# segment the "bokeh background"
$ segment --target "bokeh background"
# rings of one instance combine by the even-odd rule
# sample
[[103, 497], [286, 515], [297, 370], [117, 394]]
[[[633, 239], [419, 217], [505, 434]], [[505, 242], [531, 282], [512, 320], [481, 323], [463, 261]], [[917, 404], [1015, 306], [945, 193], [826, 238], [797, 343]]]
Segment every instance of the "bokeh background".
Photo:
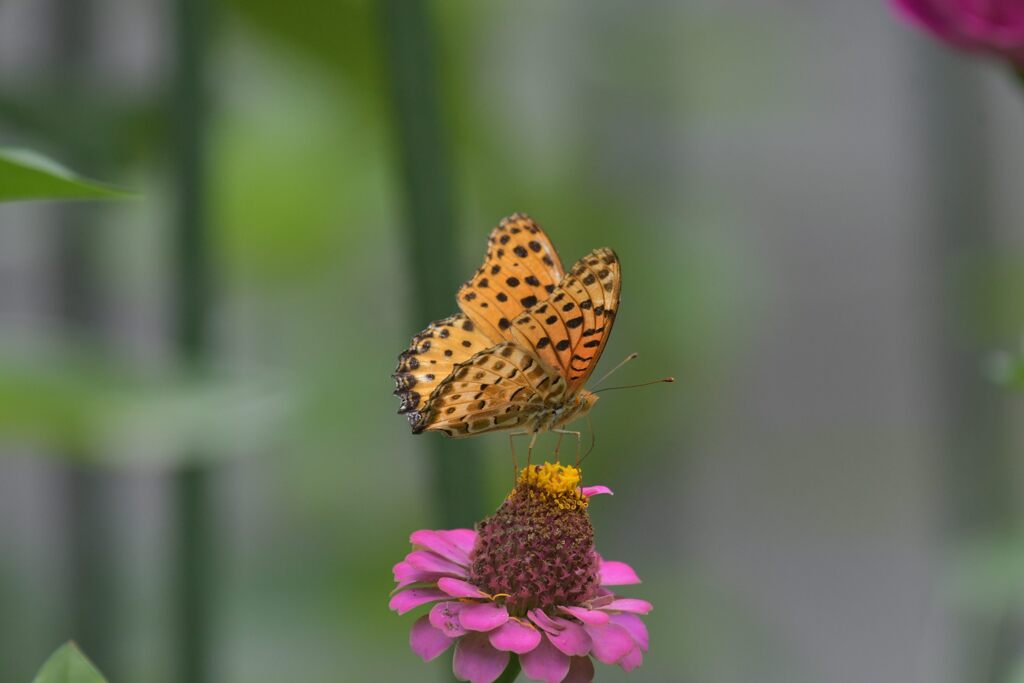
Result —
[[470, 524], [497, 505], [510, 483], [507, 443], [502, 435], [455, 443], [410, 434], [391, 393], [395, 357], [427, 322], [454, 311], [454, 288], [478, 266], [489, 229], [508, 212], [527, 211], [547, 229], [567, 263], [596, 246], [613, 246], [624, 263], [623, 303], [603, 369], [633, 350], [641, 359], [618, 373], [620, 383], [674, 374], [678, 383], [607, 394], [593, 412], [598, 445], [586, 463], [585, 478], [617, 491], [591, 507], [600, 551], [631, 563], [646, 581], [629, 593], [653, 600], [651, 652], [633, 674], [601, 666], [597, 680], [720, 683], [1015, 683], [1024, 679], [1024, 557], [1020, 399], [985, 374], [992, 351], [1017, 347], [1024, 323], [1020, 292], [1024, 270], [1024, 93], [1000, 64], [945, 52], [894, 19], [883, 3], [818, 2], [366, 2], [239, 0], [8, 0], [0, 3], [0, 142], [43, 151], [85, 173], [140, 192], [142, 198], [118, 203], [10, 204], [0, 207], [0, 681], [27, 681], [57, 644], [74, 637], [114, 683], [445, 680], [449, 657], [425, 666], [407, 648], [410, 619], [386, 610], [392, 568], [415, 528]]

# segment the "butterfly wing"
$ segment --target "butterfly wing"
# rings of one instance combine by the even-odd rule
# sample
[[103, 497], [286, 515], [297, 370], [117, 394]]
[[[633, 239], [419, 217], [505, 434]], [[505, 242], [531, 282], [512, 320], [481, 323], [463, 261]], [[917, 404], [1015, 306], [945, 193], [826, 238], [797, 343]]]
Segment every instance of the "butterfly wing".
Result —
[[502, 220], [489, 236], [487, 253], [483, 265], [458, 291], [457, 300], [462, 311], [488, 336], [496, 342], [505, 339], [511, 339], [509, 332], [512, 320], [526, 309], [549, 296], [564, 276], [564, 270], [556, 251], [546, 234], [526, 214], [516, 213]]
[[612, 250], [602, 247], [591, 252], [579, 260], [557, 286], [547, 299], [530, 307], [512, 320], [509, 337], [566, 377], [569, 397], [579, 391], [593, 372], [609, 338], [619, 304], [621, 284], [621, 272], [618, 258]]
[[396, 383], [395, 393], [401, 400], [401, 406], [398, 412], [407, 416], [411, 424], [415, 425], [420, 420], [422, 408], [436, 387], [450, 374], [457, 363], [464, 361], [477, 352], [490, 347], [494, 342], [481, 333], [472, 321], [461, 313], [432, 323], [424, 330], [412, 338], [409, 348], [399, 356], [397, 369], [393, 376]]
[[413, 432], [439, 431], [455, 438], [531, 425], [532, 419], [552, 404], [561, 402], [565, 399], [566, 380], [541, 362], [531, 352], [512, 342], [502, 342], [475, 354], [469, 359], [455, 365], [450, 375], [437, 386], [422, 409], [419, 421], [413, 425]]

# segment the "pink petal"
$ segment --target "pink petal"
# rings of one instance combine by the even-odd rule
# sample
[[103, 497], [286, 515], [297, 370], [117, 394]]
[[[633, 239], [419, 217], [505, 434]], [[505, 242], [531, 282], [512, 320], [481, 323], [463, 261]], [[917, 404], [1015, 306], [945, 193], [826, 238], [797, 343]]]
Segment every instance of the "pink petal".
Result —
[[950, 25], [948, 19], [942, 16], [931, 3], [918, 0], [891, 0], [890, 5], [906, 19], [944, 39], [951, 40], [956, 40], [956, 33]]
[[445, 592], [432, 588], [416, 588], [403, 591], [393, 596], [389, 603], [389, 609], [399, 612], [397, 614], [403, 614], [421, 605], [445, 599], [449, 597]]
[[412, 651], [426, 661], [431, 661], [445, 651], [451, 644], [453, 640], [434, 628], [428, 620], [427, 616], [423, 616], [414, 623], [410, 632], [410, 644]]
[[456, 638], [464, 635], [466, 631], [461, 624], [458, 616], [466, 603], [451, 601], [447, 601], [434, 605], [429, 614], [429, 621], [434, 628], [439, 630], [445, 635], [452, 638]]
[[583, 487], [579, 491], [585, 496], [590, 497], [595, 495], [604, 494], [614, 495], [613, 494], [612, 490], [606, 486], [600, 485], [595, 486]]
[[597, 610], [592, 610], [582, 607], [564, 606], [559, 609], [575, 617], [584, 623], [597, 624], [607, 623], [609, 620], [609, 615], [604, 612]]
[[607, 586], [628, 585], [641, 583], [640, 579], [632, 568], [627, 563], [616, 561], [602, 561], [600, 565], [600, 584]]
[[424, 582], [435, 583], [441, 575], [434, 572], [429, 572], [418, 569], [404, 561], [397, 564], [393, 567], [393, 575], [397, 583], [396, 590], [415, 583]]
[[463, 577], [466, 577], [466, 569], [455, 563], [445, 559], [431, 551], [423, 550], [417, 550], [408, 554], [405, 559], [405, 562], [420, 570], [424, 571]]
[[504, 671], [508, 663], [510, 656], [508, 652], [496, 650], [490, 645], [487, 635], [482, 633], [469, 633], [458, 641], [453, 659], [453, 671], [456, 678], [461, 681], [469, 681], [473, 683], [493, 683]]
[[585, 629], [592, 639], [592, 655], [600, 661], [607, 664], [614, 664], [632, 651], [636, 646], [629, 632], [621, 626], [609, 623], [604, 625], [585, 625]]
[[627, 630], [641, 650], [645, 652], [649, 650], [649, 636], [647, 628], [642, 619], [638, 616], [634, 614], [624, 613], [610, 615], [611, 621]]
[[580, 625], [560, 618], [550, 618], [541, 609], [533, 609], [528, 614], [529, 618], [547, 633], [549, 639], [554, 646], [567, 655], [572, 656], [589, 654], [591, 646], [591, 640], [589, 636]]
[[500, 650], [514, 652], [518, 654], [522, 654], [533, 650], [542, 639], [540, 631], [527, 623], [522, 622], [516, 619], [509, 619], [506, 623], [490, 632], [489, 637], [492, 646]]
[[464, 629], [475, 631], [490, 631], [506, 623], [509, 617], [506, 607], [492, 602], [485, 602], [481, 603], [466, 603], [459, 613], [459, 620]]
[[487, 597], [485, 593], [466, 581], [450, 577], [445, 577], [438, 580], [438, 587], [448, 595], [452, 597], [461, 598], [483, 598]]
[[422, 577], [427, 577], [431, 575], [429, 572], [424, 572], [403, 561], [394, 565], [393, 570], [394, 579], [398, 584], [398, 588], [423, 580], [430, 580]]
[[601, 607], [602, 610], [629, 612], [640, 614], [647, 614], [654, 608], [648, 601], [637, 599], [621, 598], [613, 601]]
[[536, 624], [549, 633], [558, 633], [565, 627], [561, 623], [556, 622], [539, 608], [536, 608], [528, 611], [527, 615], [532, 622]]
[[411, 573], [420, 571], [403, 561], [393, 565], [393, 572], [394, 580], [398, 582], [405, 578]]
[[554, 645], [564, 653], [570, 656], [583, 656], [590, 653], [592, 646], [592, 639], [586, 631], [583, 626], [570, 622], [564, 622], [568, 625], [561, 632], [555, 635], [549, 634], [549, 638]]
[[410, 542], [415, 546], [432, 551], [443, 558], [455, 563], [468, 566], [468, 558], [469, 552], [453, 541], [453, 537], [444, 531], [420, 530], [410, 535]]
[[595, 673], [593, 663], [589, 657], [572, 657], [569, 671], [562, 683], [592, 683]]
[[471, 529], [464, 529], [459, 529], [447, 530], [438, 532], [442, 537], [453, 545], [468, 557], [470, 554], [475, 543], [477, 536], [476, 532]]
[[569, 657], [554, 647], [547, 639], [543, 638], [536, 648], [520, 656], [523, 671], [529, 678], [547, 683], [560, 683], [568, 673], [570, 664]]
[[638, 646], [634, 646], [632, 650], [618, 661], [619, 666], [621, 666], [624, 671], [628, 672], [638, 667], [642, 664], [643, 658], [642, 652]]

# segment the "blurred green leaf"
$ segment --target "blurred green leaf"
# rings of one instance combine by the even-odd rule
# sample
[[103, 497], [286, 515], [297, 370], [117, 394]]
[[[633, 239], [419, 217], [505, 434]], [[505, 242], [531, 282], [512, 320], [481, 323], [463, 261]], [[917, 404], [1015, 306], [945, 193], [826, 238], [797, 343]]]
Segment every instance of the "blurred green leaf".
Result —
[[103, 676], [80, 650], [74, 642], [68, 642], [57, 650], [46, 662], [33, 680], [33, 683], [108, 683]]
[[32, 151], [0, 148], [0, 201], [43, 199], [114, 199], [132, 197], [131, 193], [91, 180], [85, 179], [50, 159]]
[[244, 452], [260, 452], [279, 427], [291, 403], [291, 394], [278, 382], [171, 376], [154, 379], [135, 378], [92, 358], [76, 359], [58, 355], [47, 360], [0, 357], [0, 439], [12, 438], [55, 448], [55, 452], [94, 464], [179, 464], [194, 457], [221, 458]]
[[[87, 159], [106, 168], [119, 168], [142, 162], [154, 163], [155, 157], [163, 152], [168, 129], [167, 112], [160, 99], [143, 95], [129, 96], [124, 92], [97, 94], [93, 85], [87, 90], [53, 86], [42, 81], [4, 89], [0, 94], [0, 122], [20, 139], [42, 141], [48, 149], [56, 150], [75, 159]], [[69, 125], [68, 110], [72, 111], [72, 125]]]

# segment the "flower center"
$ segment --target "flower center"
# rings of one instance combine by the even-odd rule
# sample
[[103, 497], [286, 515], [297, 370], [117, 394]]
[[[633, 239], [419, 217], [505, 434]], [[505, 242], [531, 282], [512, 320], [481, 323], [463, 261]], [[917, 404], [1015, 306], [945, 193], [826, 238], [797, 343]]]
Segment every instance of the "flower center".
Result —
[[547, 463], [523, 469], [513, 490], [495, 513], [478, 524], [477, 540], [471, 554], [470, 581], [492, 595], [507, 594], [506, 605], [513, 616], [521, 616], [534, 607], [548, 609], [560, 605], [576, 605], [594, 597], [598, 587], [598, 562], [593, 543], [593, 531], [587, 512], [588, 499], [578, 491], [582, 473], [575, 467]]

